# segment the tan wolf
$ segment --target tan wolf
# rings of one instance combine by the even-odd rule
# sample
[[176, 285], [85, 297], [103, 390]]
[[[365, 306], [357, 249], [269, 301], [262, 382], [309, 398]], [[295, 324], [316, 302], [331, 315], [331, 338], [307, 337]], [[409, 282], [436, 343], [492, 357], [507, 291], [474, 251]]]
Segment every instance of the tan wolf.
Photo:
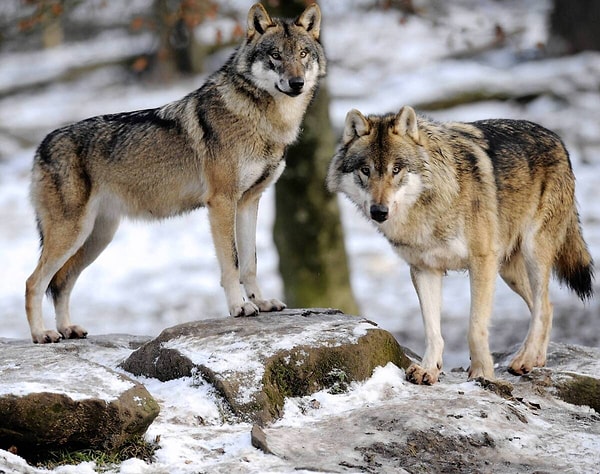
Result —
[[411, 277], [419, 299], [426, 336], [426, 349], [421, 364], [413, 364], [406, 372], [407, 379], [418, 384], [432, 384], [437, 381], [442, 367], [443, 342], [440, 324], [442, 277], [447, 270], [469, 270], [471, 303], [468, 339], [471, 361], [468, 378], [494, 378], [493, 362], [488, 343], [488, 330], [497, 273], [525, 301], [531, 313], [530, 328], [522, 346], [510, 363], [509, 371], [524, 374], [545, 363], [551, 328], [553, 310], [547, 293], [552, 271], [583, 300], [592, 297], [592, 259], [582, 236], [574, 195], [575, 180], [567, 151], [557, 135], [534, 123], [518, 120], [486, 120], [470, 123], [437, 123], [416, 115], [412, 108], [404, 107], [396, 114], [363, 116], [358, 110], [352, 110], [347, 114], [342, 141], [329, 167], [327, 182], [329, 190], [343, 192], [377, 226], [400, 256], [409, 264]]
[[[38, 147], [33, 164], [31, 194], [42, 244], [39, 262], [26, 284], [26, 311], [33, 341], [37, 343], [56, 342], [62, 338], [83, 338], [87, 330], [70, 322], [69, 298], [77, 277], [110, 243], [122, 217], [159, 219], [185, 213], [206, 205], [229, 311], [232, 316], [249, 316], [261, 311], [277, 311], [286, 307], [280, 300], [263, 298], [256, 280], [255, 232], [259, 198], [266, 187], [277, 180], [285, 166], [284, 149], [297, 139], [304, 114], [316, 91], [319, 79], [325, 74], [326, 62], [320, 39], [321, 14], [318, 6], [311, 3], [297, 19], [272, 19], [259, 3], [249, 9], [245, 39], [222, 68], [210, 76], [202, 87], [182, 99], [159, 108], [91, 118], [51, 132]], [[53, 298], [57, 331], [45, 329], [42, 314], [43, 293], [47, 291]], [[244, 288], [248, 300], [244, 299], [240, 283]]]

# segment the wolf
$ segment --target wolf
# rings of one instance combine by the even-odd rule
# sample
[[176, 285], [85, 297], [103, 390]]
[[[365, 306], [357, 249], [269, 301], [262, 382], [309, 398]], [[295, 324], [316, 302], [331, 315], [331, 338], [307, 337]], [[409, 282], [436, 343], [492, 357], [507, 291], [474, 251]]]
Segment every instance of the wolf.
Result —
[[327, 185], [330, 191], [343, 193], [371, 220], [410, 267], [410, 274], [419, 299], [426, 337], [426, 348], [421, 364], [414, 363], [406, 371], [407, 380], [417, 384], [437, 383], [442, 367], [443, 341], [440, 322], [442, 277], [449, 270], [469, 270], [471, 302], [468, 340], [470, 355], [469, 379], [494, 377], [493, 360], [489, 350], [488, 331], [497, 274], [526, 302], [531, 314], [530, 327], [524, 342], [509, 364], [509, 372], [524, 374], [545, 363], [551, 328], [553, 308], [548, 295], [549, 280], [552, 272], [584, 301], [592, 297], [593, 262], [583, 237], [574, 195], [575, 180], [567, 149], [555, 133], [529, 121], [496, 119], [464, 123], [437, 123], [417, 114], [407, 105], [397, 113], [365, 116], [356, 109], [348, 112], [341, 142], [328, 168]]
[[[321, 14], [318, 4], [311, 4], [295, 19], [271, 18], [262, 5], [256, 4], [249, 9], [245, 38], [221, 69], [210, 76], [200, 88], [181, 99], [159, 108], [94, 117], [51, 132], [37, 148], [32, 168], [31, 195], [42, 245], [39, 262], [26, 283], [26, 313], [34, 343], [58, 342], [61, 338], [84, 338], [88, 334], [83, 327], [71, 323], [68, 298], [79, 275], [109, 244], [122, 218], [163, 219], [206, 206], [229, 313], [233, 316], [251, 316], [260, 311], [278, 311], [286, 306], [280, 300], [263, 297], [256, 278], [256, 224], [259, 199], [265, 188], [278, 179], [285, 167], [284, 150], [297, 139], [305, 112], [326, 72], [326, 60], [320, 40]], [[44, 292], [51, 294], [55, 308], [57, 331], [45, 329], [41, 311]]]

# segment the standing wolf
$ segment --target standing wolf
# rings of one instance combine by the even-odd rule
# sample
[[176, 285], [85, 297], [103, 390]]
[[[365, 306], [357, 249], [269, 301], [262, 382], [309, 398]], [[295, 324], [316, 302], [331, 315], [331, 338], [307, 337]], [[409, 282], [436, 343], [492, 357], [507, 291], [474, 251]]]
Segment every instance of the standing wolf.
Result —
[[523, 298], [531, 312], [530, 329], [523, 344], [508, 368], [516, 374], [523, 374], [545, 364], [552, 319], [552, 306], [547, 295], [551, 271], [583, 300], [592, 297], [592, 260], [582, 236], [574, 196], [574, 178], [568, 154], [562, 142], [554, 133], [531, 122], [510, 120], [487, 120], [470, 123], [436, 123], [417, 116], [411, 107], [403, 107], [398, 114], [365, 117], [355, 109], [347, 114], [342, 141], [328, 171], [327, 183], [330, 190], [343, 192], [373, 221], [403, 259], [407, 261], [420, 303], [426, 335], [426, 349], [421, 365], [413, 364], [407, 371], [407, 379], [418, 384], [434, 384], [442, 368], [443, 342], [440, 325], [442, 277], [447, 270], [469, 269], [471, 289], [471, 305], [468, 338], [471, 360], [469, 378], [493, 378], [493, 363], [488, 344], [488, 323], [491, 315], [495, 281], [498, 273], [513, 290]]
[[[92, 118], [51, 132], [39, 146], [33, 164], [31, 195], [42, 243], [40, 261], [26, 284], [26, 310], [33, 341], [37, 343], [56, 342], [62, 338], [83, 338], [88, 333], [81, 327], [70, 322], [69, 297], [78, 276], [110, 243], [122, 217], [159, 219], [181, 214], [206, 205], [230, 315], [247, 316], [262, 311], [282, 310], [285, 306], [280, 300], [263, 298], [256, 280], [255, 232], [259, 198], [266, 187], [277, 180], [286, 165], [283, 158], [285, 147], [296, 140], [305, 111], [316, 91], [318, 81], [325, 73], [325, 56], [319, 40], [321, 20], [320, 8], [313, 3], [295, 20], [272, 19], [259, 3], [249, 9], [246, 39], [222, 68], [211, 76], [203, 86], [182, 99], [159, 108]], [[53, 297], [58, 332], [45, 329], [42, 316], [42, 298], [46, 290]], [[240, 284], [244, 286], [248, 301], [244, 300]]]

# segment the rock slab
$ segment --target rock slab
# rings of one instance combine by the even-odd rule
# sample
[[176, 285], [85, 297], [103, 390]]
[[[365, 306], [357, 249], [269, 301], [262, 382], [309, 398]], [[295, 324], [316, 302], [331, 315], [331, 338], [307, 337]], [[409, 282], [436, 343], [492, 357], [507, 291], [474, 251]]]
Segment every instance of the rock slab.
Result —
[[392, 335], [364, 318], [344, 314], [337, 310], [325, 309], [290, 309], [275, 313], [263, 313], [256, 317], [216, 319], [186, 323], [165, 330], [155, 339], [145, 344], [132, 354], [120, 367], [133, 374], [157, 378], [162, 381], [199, 374], [213, 384], [227, 402], [235, 416], [262, 424], [272, 421], [281, 415], [285, 397], [305, 396], [323, 389], [343, 391], [349, 382], [366, 380], [376, 367], [391, 362], [402, 368], [407, 368], [411, 361]]
[[117, 448], [133, 438], [144, 433], [159, 412], [158, 404], [141, 384], [120, 373], [79, 356], [80, 350], [87, 348], [93, 343], [89, 341], [66, 342], [52, 345], [34, 345], [29, 342], [9, 343], [0, 341], [1, 358], [0, 365], [0, 448], [13, 451], [26, 458], [31, 454], [57, 449], [100, 449], [109, 451]]
[[497, 381], [466, 382], [465, 371], [447, 372], [439, 383], [430, 387], [416, 386], [402, 380], [389, 388], [389, 399], [378, 402], [376, 409], [367, 406], [342, 413], [316, 417], [313, 422], [306, 421], [300, 428], [293, 423], [262, 427], [254, 426], [251, 433], [253, 445], [266, 453], [280, 457], [295, 469], [313, 472], [364, 472], [369, 473], [392, 472], [425, 472], [470, 473], [475, 472], [532, 473], [597, 472], [600, 465], [600, 417], [598, 413], [600, 369], [600, 349], [553, 343], [550, 347], [547, 367], [535, 370], [526, 377], [508, 375], [507, 365], [513, 354], [495, 355], [501, 365], [496, 369]]

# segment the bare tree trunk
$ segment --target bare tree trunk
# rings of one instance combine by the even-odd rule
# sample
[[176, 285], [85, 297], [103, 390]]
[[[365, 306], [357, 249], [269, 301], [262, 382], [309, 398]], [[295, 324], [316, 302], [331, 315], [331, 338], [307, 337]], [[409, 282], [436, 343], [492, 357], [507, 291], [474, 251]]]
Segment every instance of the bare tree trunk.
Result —
[[571, 54], [586, 50], [600, 50], [600, 2], [596, 0], [553, 0], [553, 10], [550, 17], [551, 40], [549, 46], [550, 52], [561, 54]]
[[182, 0], [174, 2], [167, 0], [154, 0], [154, 16], [157, 27], [156, 33], [159, 40], [159, 45], [156, 68], [159, 76], [168, 77], [178, 75], [182, 73], [201, 73], [206, 50], [194, 37], [194, 27], [203, 20], [214, 2], [205, 0], [187, 1]]
[[[357, 307], [352, 293], [337, 198], [325, 189], [325, 180], [328, 164], [334, 153], [335, 139], [329, 116], [329, 98], [326, 86], [322, 84], [318, 94], [306, 115], [300, 140], [287, 151], [286, 169], [276, 185], [276, 217], [274, 229], [274, 238], [279, 254], [280, 261], [279, 265], [285, 288], [285, 302], [293, 307], [332, 307], [339, 308], [348, 313], [357, 314]], [[281, 2], [279, 8], [270, 8], [275, 16], [296, 17], [305, 7], [307, 2], [297, 0], [288, 2]]]

